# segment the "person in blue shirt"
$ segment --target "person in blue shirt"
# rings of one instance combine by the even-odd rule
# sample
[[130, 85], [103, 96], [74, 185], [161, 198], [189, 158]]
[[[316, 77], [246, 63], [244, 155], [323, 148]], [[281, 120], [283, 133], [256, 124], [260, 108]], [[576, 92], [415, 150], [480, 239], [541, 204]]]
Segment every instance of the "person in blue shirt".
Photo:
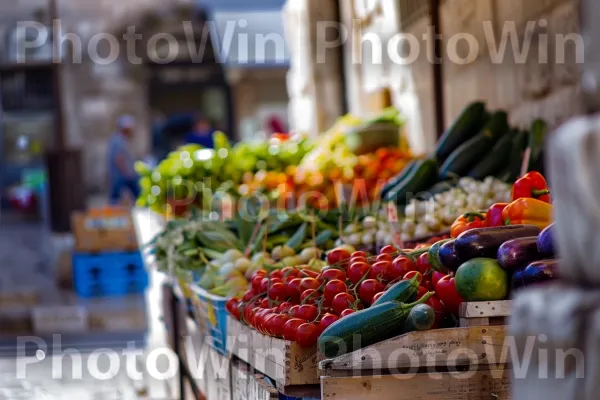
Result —
[[135, 159], [131, 150], [129, 142], [135, 128], [135, 119], [127, 114], [119, 118], [117, 124], [117, 131], [110, 139], [108, 145], [108, 167], [110, 191], [110, 203], [115, 205], [120, 203], [123, 189], [129, 191], [136, 199], [139, 195], [140, 191], [137, 173], [134, 168]]
[[202, 146], [206, 148], [214, 148], [213, 137], [213, 133], [215, 132], [210, 123], [208, 119], [202, 116], [197, 116], [194, 125], [191, 132], [188, 132], [185, 136], [185, 140], [186, 144], [197, 144]]

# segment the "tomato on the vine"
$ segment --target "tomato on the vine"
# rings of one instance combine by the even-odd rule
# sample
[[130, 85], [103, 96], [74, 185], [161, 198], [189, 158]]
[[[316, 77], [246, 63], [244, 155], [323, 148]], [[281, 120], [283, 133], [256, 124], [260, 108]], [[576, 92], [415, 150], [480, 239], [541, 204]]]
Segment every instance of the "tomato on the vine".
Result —
[[242, 298], [242, 301], [247, 302], [251, 301], [254, 297], [256, 297], [258, 292], [252, 291], [254, 290], [250, 290], [246, 292]]
[[426, 275], [430, 273], [433, 269], [429, 262], [428, 257], [428, 253], [423, 253], [418, 259], [416, 264], [417, 268], [417, 269], [422, 275]]
[[283, 333], [283, 329], [285, 324], [290, 318], [290, 317], [284, 314], [277, 314], [268, 322], [267, 328], [273, 336], [281, 337]]
[[322, 332], [339, 319], [339, 317], [333, 314], [328, 313], [322, 316], [318, 326], [321, 333]]
[[259, 307], [264, 309], [269, 308], [270, 308], [269, 299], [265, 298], [261, 300], [259, 304]]
[[316, 306], [309, 304], [304, 304], [299, 307], [296, 317], [307, 321], [311, 321], [315, 320], [318, 316], [319, 312]]
[[406, 274], [403, 277], [404, 280], [409, 280], [416, 276], [418, 285], [421, 285], [421, 283], [423, 280], [423, 276], [420, 272], [416, 271], [411, 271]]
[[293, 299], [297, 299], [301, 296], [302, 291], [300, 287], [302, 279], [300, 278], [293, 278], [287, 285], [287, 296]]
[[306, 323], [306, 321], [298, 318], [290, 318], [283, 326], [283, 338], [288, 341], [296, 341], [296, 332], [299, 326]]
[[390, 264], [393, 260], [393, 258], [391, 254], [386, 253], [382, 253], [376, 257], [376, 262], [384, 261], [386, 262], [390, 262]]
[[265, 277], [261, 280], [259, 293], [267, 293], [268, 291], [268, 289], [271, 283], [271, 281], [269, 278]]
[[352, 283], [357, 284], [369, 271], [371, 267], [365, 262], [355, 262], [349, 265], [347, 272], [347, 277]]
[[355, 310], [351, 309], [345, 309], [347, 310], [343, 310], [340, 314], [340, 317], [343, 318], [347, 316], [356, 312]]
[[337, 248], [332, 250], [327, 254], [327, 261], [329, 265], [342, 264], [347, 263], [347, 261], [351, 258], [351, 254], [345, 249], [341, 248]]
[[308, 268], [305, 268], [300, 271], [299, 277], [305, 278], [305, 277], [318, 279], [319, 273]]
[[326, 300], [333, 300], [335, 296], [341, 293], [346, 293], [348, 289], [344, 281], [335, 279], [330, 281], [325, 284], [324, 292], [324, 296]]
[[296, 341], [300, 346], [308, 348], [309, 347], [313, 347], [317, 342], [319, 334], [319, 328], [314, 324], [310, 323], [306, 323], [299, 326], [296, 331]]
[[315, 304], [317, 300], [321, 297], [322, 294], [314, 289], [307, 289], [302, 293], [300, 297], [300, 301], [304, 304]]
[[318, 281], [322, 283], [325, 282], [333, 280], [338, 280], [345, 281], [346, 279], [346, 273], [342, 270], [334, 268], [329, 268], [323, 271], [322, 271], [318, 278]]
[[268, 297], [272, 300], [278, 301], [282, 301], [286, 300], [288, 296], [287, 293], [287, 287], [282, 283], [279, 282], [272, 284], [268, 292]]
[[282, 302], [278, 307], [278, 312], [283, 313], [288, 312], [292, 305], [290, 302]]
[[393, 255], [397, 253], [398, 253], [398, 249], [395, 246], [391, 245], [386, 245], [381, 249], [380, 254], [388, 254]]
[[354, 263], [362, 262], [368, 264], [370, 264], [368, 259], [366, 258], [368, 257], [355, 257], [351, 258], [348, 264], [348, 265], [352, 265]]
[[441, 301], [437, 295], [433, 295], [424, 303], [432, 307], [435, 313], [435, 327], [439, 326], [440, 322], [445, 318], [448, 313], [448, 309], [445, 306]]
[[252, 291], [254, 291], [256, 293], [260, 293], [261, 287], [261, 283], [264, 276], [260, 275], [256, 275], [252, 277], [251, 281], [251, 285]]
[[391, 267], [391, 262], [383, 261], [378, 261], [371, 267], [368, 278], [370, 279], [384, 280], [390, 275], [389, 270]]
[[413, 271], [417, 271], [417, 268], [415, 264], [412, 259], [404, 255], [400, 255], [395, 259], [393, 261], [390, 269], [389, 270], [389, 276], [390, 280], [401, 278], [409, 272]]
[[288, 314], [293, 318], [298, 318], [298, 310], [299, 312], [300, 305], [294, 305], [288, 310]]
[[239, 299], [232, 297], [226, 303], [226, 309], [231, 315], [237, 319], [239, 319], [239, 312], [238, 307], [240, 303]]
[[356, 251], [352, 253], [350, 258], [361, 257], [367, 258], [367, 254], [363, 251]]
[[283, 275], [281, 270], [273, 270], [269, 275], [270, 278], [273, 279], [283, 279]]
[[333, 298], [332, 302], [331, 307], [334, 313], [340, 315], [344, 310], [352, 307], [356, 300], [352, 294], [346, 293], [339, 293]]
[[380, 292], [376, 294], [373, 298], [373, 303], [377, 301], [384, 293], [385, 292]]
[[299, 274], [299, 270], [294, 267], [289, 266], [284, 268], [281, 271], [282, 277], [285, 278], [291, 276], [298, 276]]
[[303, 292], [309, 289], [317, 289], [321, 286], [318, 280], [314, 278], [306, 277], [308, 278], [302, 278], [300, 285], [300, 291]]
[[259, 269], [253, 273], [252, 277], [257, 276], [265, 277], [267, 275], [267, 271], [263, 269]]
[[419, 286], [418, 289], [417, 296], [417, 300], [421, 299], [424, 295], [428, 293], [429, 291], [428, 289], [422, 286]]
[[374, 296], [378, 293], [384, 290], [385, 286], [378, 281], [374, 279], [367, 279], [360, 284], [358, 292], [360, 298], [362, 302], [368, 305], [372, 304]]

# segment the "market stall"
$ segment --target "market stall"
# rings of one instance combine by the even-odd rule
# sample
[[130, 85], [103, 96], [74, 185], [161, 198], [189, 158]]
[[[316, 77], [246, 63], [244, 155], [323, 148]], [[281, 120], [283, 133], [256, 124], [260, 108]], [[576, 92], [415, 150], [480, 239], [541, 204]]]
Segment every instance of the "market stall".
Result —
[[[267, 144], [241, 142], [233, 146], [217, 134], [215, 150], [183, 147], [153, 170], [139, 164], [145, 191], [138, 201], [170, 219], [151, 244], [158, 269], [171, 276], [171, 289], [189, 299], [191, 316], [206, 338], [208, 362], [223, 367], [206, 377], [209, 400], [244, 398], [238, 391], [254, 391], [268, 398], [369, 398], [402, 390], [408, 398], [445, 398], [445, 388], [454, 387], [456, 399], [476, 395], [510, 399], [510, 363], [504, 338], [513, 294], [524, 287], [554, 279], [555, 266], [549, 236], [552, 208], [548, 186], [543, 176], [543, 143], [547, 130], [545, 122], [537, 119], [527, 131], [509, 126], [507, 112], [489, 110], [483, 102], [470, 103], [427, 156], [414, 156], [401, 144], [403, 117], [392, 108], [367, 121], [345, 115], [330, 131], [316, 139], [278, 137]], [[244, 383], [238, 383], [232, 374], [245, 375]]]

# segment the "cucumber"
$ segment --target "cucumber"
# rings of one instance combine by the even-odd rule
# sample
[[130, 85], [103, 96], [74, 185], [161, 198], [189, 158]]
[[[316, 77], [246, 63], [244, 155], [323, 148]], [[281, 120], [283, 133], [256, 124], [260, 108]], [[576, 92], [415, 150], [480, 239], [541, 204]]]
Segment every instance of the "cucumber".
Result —
[[506, 183], [514, 183], [519, 177], [521, 170], [523, 155], [524, 152], [527, 147], [529, 134], [528, 132], [519, 130], [514, 134], [512, 146], [508, 164], [503, 171], [494, 176]]
[[464, 176], [477, 163], [480, 158], [487, 156], [490, 149], [502, 135], [509, 131], [508, 120], [506, 112], [501, 111], [494, 114], [481, 133], [459, 146], [446, 160], [440, 169], [441, 179], [447, 179], [457, 175]]
[[468, 105], [454, 123], [442, 136], [438, 141], [437, 146], [435, 151], [435, 155], [439, 163], [443, 163], [452, 152], [463, 143], [471, 138], [480, 132], [485, 123], [487, 116], [484, 102], [475, 102]]
[[409, 314], [404, 324], [403, 333], [406, 333], [414, 331], [421, 331], [428, 330], [432, 328], [435, 322], [435, 313], [434, 309], [430, 306], [426, 304], [419, 304], [414, 307], [410, 310]]
[[394, 337], [401, 334], [404, 324], [409, 313], [412, 308], [427, 301], [434, 293], [429, 293], [416, 302], [409, 304], [392, 301], [373, 306], [367, 309], [351, 314], [329, 326], [320, 336], [317, 343], [320, 353], [328, 358], [334, 358]]
[[403, 303], [415, 301], [418, 290], [419, 284], [416, 276], [408, 280], [403, 280], [395, 284], [385, 291], [382, 296], [373, 303], [373, 305], [377, 305], [385, 303], [389, 301], [395, 301]]
[[530, 130], [528, 147], [532, 150], [531, 151], [528, 167], [528, 171], [536, 171], [543, 174], [544, 166], [544, 151], [545, 139], [548, 132], [548, 125], [544, 120], [538, 119], [533, 122]]
[[414, 196], [428, 189], [438, 181], [438, 170], [436, 161], [432, 159], [427, 159], [422, 162], [397, 185], [390, 191], [389, 191], [384, 199], [386, 201], [393, 201], [400, 205], [408, 204], [409, 196]]
[[446, 273], [448, 272], [447, 268], [443, 266], [443, 265], [439, 260], [438, 256], [441, 246], [446, 243], [453, 239], [445, 239], [435, 243], [429, 248], [428, 255], [428, 261], [434, 270], [439, 272]]
[[513, 135], [507, 134], [501, 138], [492, 149], [491, 153], [486, 156], [469, 172], [468, 176], [477, 180], [482, 180], [489, 176], [493, 176], [503, 169], [507, 159], [509, 159], [513, 148]]
[[297, 231], [289, 239], [285, 245], [286, 246], [295, 250], [296, 251], [299, 249], [303, 242], [305, 238], [307, 233], [308, 225], [307, 223], [303, 223]]
[[380, 193], [381, 198], [385, 198], [388, 193], [397, 185], [409, 175], [421, 163], [426, 160], [413, 160], [407, 164], [405, 168], [398, 174], [386, 182], [382, 189], [381, 194]]
[[427, 248], [422, 248], [411, 251], [406, 254], [406, 256], [410, 257], [416, 261], [422, 254], [427, 253], [428, 253], [431, 247], [425, 247]]

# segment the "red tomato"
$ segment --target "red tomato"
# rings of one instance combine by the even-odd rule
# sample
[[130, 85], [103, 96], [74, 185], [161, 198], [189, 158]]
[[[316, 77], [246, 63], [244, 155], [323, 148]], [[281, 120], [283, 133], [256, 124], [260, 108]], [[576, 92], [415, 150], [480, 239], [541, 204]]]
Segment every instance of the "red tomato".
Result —
[[314, 324], [310, 323], [306, 323], [299, 326], [296, 331], [296, 342], [301, 346], [306, 348], [315, 346], [317, 342], [319, 334], [319, 328]]
[[307, 269], [302, 269], [299, 276], [302, 278], [309, 277], [309, 278], [313, 278], [317, 279], [320, 274], [318, 272], [305, 268]]
[[369, 264], [362, 262], [353, 262], [349, 267], [347, 272], [347, 276], [350, 281], [354, 284], [356, 284], [369, 272], [370, 268]]
[[310, 278], [308, 277], [306, 278], [302, 278], [300, 285], [300, 291], [303, 292], [306, 290], [311, 289], [317, 289], [321, 286], [318, 280], [314, 278]]
[[270, 279], [266, 277], [263, 277], [261, 281], [259, 293], [267, 293], [270, 285]]
[[246, 292], [242, 298], [242, 301], [247, 302], [251, 301], [253, 298], [257, 296], [257, 292], [255, 292], [251, 290], [250, 290]]
[[288, 295], [287, 294], [287, 288], [284, 284], [279, 282], [280, 283], [276, 283], [272, 284], [270, 288], [269, 287], [268, 295], [271, 300], [279, 301], [283, 301], [287, 299]]
[[346, 293], [339, 293], [333, 298], [332, 302], [331, 307], [334, 313], [340, 315], [343, 310], [350, 308], [354, 304], [356, 300], [352, 294]]
[[288, 276], [283, 279], [283, 283], [287, 285], [293, 280], [296, 279], [298, 279], [297, 276], [291, 275], [289, 276]]
[[314, 304], [322, 295], [322, 294], [314, 289], [307, 289], [302, 293], [300, 297], [300, 301], [304, 304]]
[[289, 308], [291, 309], [288, 310], [288, 314], [293, 318], [298, 318], [300, 305], [295, 305]]
[[355, 310], [351, 309], [347, 309], [343, 311], [340, 314], [340, 318], [343, 318], [347, 316], [356, 312]]
[[436, 287], [438, 282], [443, 278], [447, 275], [446, 274], [436, 271], [435, 270], [432, 274], [431, 281], [432, 279], [432, 288], [434, 291]]
[[435, 312], [435, 327], [439, 326], [440, 322], [445, 318], [448, 313], [447, 309], [437, 295], [433, 295], [432, 297], [428, 299], [425, 303], [433, 308]]
[[321, 321], [320, 320], [318, 327], [320, 331], [321, 332], [322, 332], [339, 319], [339, 317], [335, 315], [328, 313], [322, 316]]
[[299, 272], [299, 270], [294, 267], [286, 267], [281, 270], [282, 278], [285, 278], [291, 276], [298, 276]]
[[239, 301], [237, 298], [233, 297], [234, 298], [230, 298], [226, 303], [226, 309], [231, 315], [235, 316], [238, 309]]
[[392, 245], [388, 245], [386, 246], [385, 246], [381, 249], [380, 254], [388, 254], [393, 255], [397, 253], [398, 253], [398, 249], [394, 246]]
[[418, 259], [417, 264], [417, 269], [422, 275], [426, 275], [430, 273], [430, 271], [434, 271], [433, 270], [428, 260], [428, 255], [427, 253], [423, 253]]
[[273, 326], [272, 325], [272, 321], [276, 315], [278, 314], [269, 312], [263, 314], [261, 319], [259, 323], [257, 325], [257, 329], [263, 333], [269, 335], [274, 335], [273, 329], [277, 329]]
[[365, 263], [370, 264], [367, 258], [368, 257], [354, 257], [350, 259], [349, 264], [350, 265], [354, 263], [360, 262], [364, 262]]
[[303, 319], [307, 321], [312, 321], [316, 319], [319, 313], [317, 307], [313, 305], [305, 304], [299, 307], [297, 314], [297, 318]]
[[262, 293], [260, 292], [261, 288], [261, 283], [264, 276], [260, 275], [256, 275], [252, 277], [251, 282], [251, 286], [252, 290], [256, 293]]
[[456, 315], [458, 315], [460, 304], [465, 301], [460, 295], [457, 290], [455, 284], [455, 279], [452, 275], [448, 275], [439, 280], [436, 285], [435, 289], [437, 295], [450, 312]]
[[434, 289], [433, 284], [431, 280], [432, 279], [427, 279], [427, 277], [424, 277], [424, 281], [421, 285], [427, 289], [431, 291], [435, 290]]
[[347, 287], [343, 280], [334, 279], [326, 283], [324, 290], [324, 295], [325, 299], [329, 300], [333, 300], [335, 296], [341, 293], [347, 293]]
[[376, 302], [384, 293], [385, 292], [380, 292], [376, 294], [373, 298], [373, 302]]
[[423, 277], [421, 273], [416, 271], [411, 271], [404, 275], [403, 278], [404, 280], [408, 280], [414, 278], [412, 277], [417, 276], [417, 281], [420, 286], [423, 279]]
[[392, 263], [392, 267], [390, 270], [390, 276], [394, 276], [394, 279], [401, 278], [405, 275], [411, 271], [418, 271], [416, 266], [414, 262], [410, 257], [404, 256], [398, 256]]
[[359, 257], [363, 257], [366, 258], [367, 256], [367, 254], [363, 251], [356, 251], [351, 254], [351, 258]]
[[331, 251], [327, 254], [327, 261], [329, 265], [343, 264], [345, 261], [349, 260], [351, 256], [349, 252], [345, 249], [341, 248], [338, 248]]
[[296, 334], [297, 328], [301, 325], [306, 323], [306, 321], [301, 319], [296, 318], [292, 318], [285, 322], [283, 326], [283, 338], [288, 341], [295, 341], [296, 339]]
[[278, 307], [277, 311], [281, 313], [286, 313], [292, 306], [293, 305], [289, 302], [282, 302]]
[[428, 289], [422, 286], [419, 286], [418, 289], [417, 296], [417, 300], [421, 299], [424, 295], [428, 293], [429, 291]]
[[389, 262], [391, 263], [393, 260], [393, 256], [387, 253], [382, 253], [376, 257], [376, 262], [384, 261]]
[[300, 296], [302, 292], [300, 287], [302, 279], [300, 278], [295, 278], [287, 284], [287, 296], [293, 299], [299, 299]]
[[283, 330], [285, 323], [291, 318], [284, 314], [277, 314], [268, 322], [267, 328], [271, 334], [277, 337], [281, 337], [283, 334]]
[[270, 278], [272, 279], [276, 278], [279, 279], [283, 279], [283, 274], [281, 270], [273, 270], [269, 275]]
[[385, 286], [378, 281], [373, 279], [367, 279], [360, 284], [358, 292], [360, 298], [362, 302], [368, 305], [372, 304], [374, 295], [384, 290]]
[[260, 269], [253, 273], [252, 277], [258, 276], [265, 277], [267, 275], [267, 271], [263, 269]]
[[322, 282], [334, 280], [338, 280], [345, 281], [346, 279], [346, 273], [342, 270], [334, 268], [330, 268], [323, 271], [322, 271], [318, 279], [318, 281], [322, 283]]
[[381, 261], [374, 263], [369, 272], [369, 278], [372, 279], [383, 280], [390, 276], [390, 270], [392, 265], [391, 262], [385, 261]]
[[265, 298], [266, 299], [262, 299], [259, 304], [259, 307], [265, 309], [270, 308], [269, 299]]

